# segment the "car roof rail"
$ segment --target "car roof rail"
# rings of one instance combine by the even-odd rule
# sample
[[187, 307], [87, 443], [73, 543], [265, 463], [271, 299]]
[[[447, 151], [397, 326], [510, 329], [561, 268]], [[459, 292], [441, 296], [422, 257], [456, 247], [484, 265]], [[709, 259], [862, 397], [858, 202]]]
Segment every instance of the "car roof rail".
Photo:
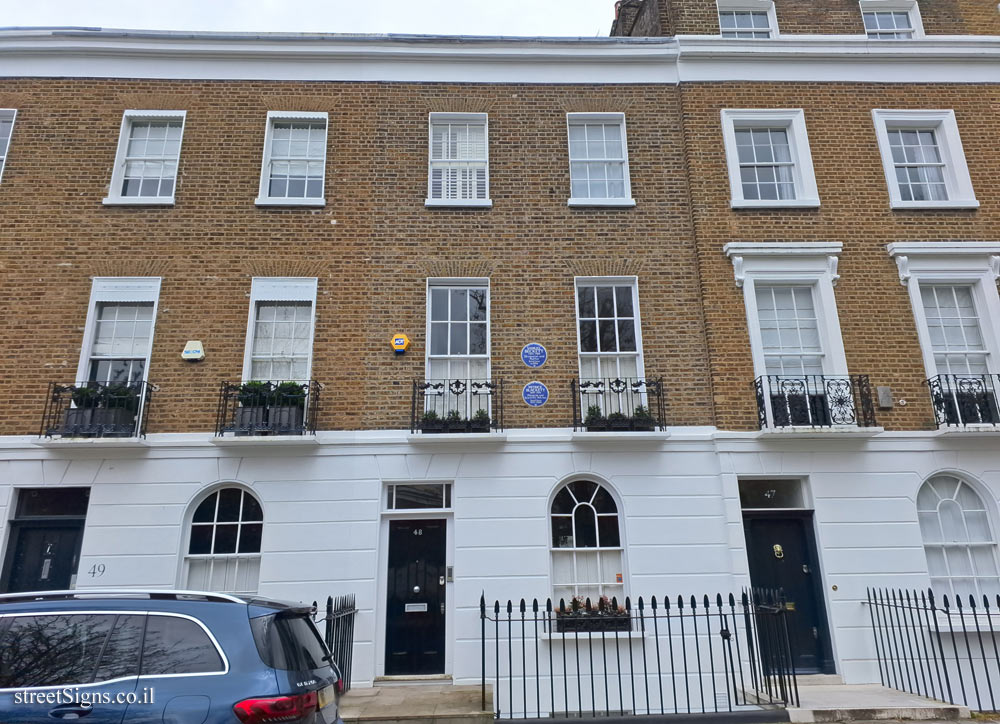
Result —
[[182, 590], [150, 589], [77, 589], [71, 590], [24, 592], [0, 595], [0, 603], [65, 600], [88, 600], [106, 598], [147, 598], [151, 600], [195, 600], [247, 604], [247, 600], [228, 594], [213, 592]]

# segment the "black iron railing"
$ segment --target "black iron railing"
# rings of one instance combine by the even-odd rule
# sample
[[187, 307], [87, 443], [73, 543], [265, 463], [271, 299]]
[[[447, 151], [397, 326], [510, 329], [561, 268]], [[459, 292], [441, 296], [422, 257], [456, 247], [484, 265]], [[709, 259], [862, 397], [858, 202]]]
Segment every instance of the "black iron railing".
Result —
[[1000, 425], [1000, 374], [974, 374], [964, 375], [944, 374], [927, 379], [936, 421], [939, 426]]
[[754, 382], [760, 429], [795, 426], [816, 427], [850, 426], [873, 427], [877, 425], [868, 375], [836, 376], [815, 375], [793, 376], [768, 375], [757, 378]]
[[410, 433], [420, 431], [425, 434], [436, 433], [487, 433], [493, 430], [500, 431], [504, 430], [504, 413], [503, 380], [471, 379], [436, 379], [432, 380], [414, 380], [412, 388]]
[[636, 378], [572, 379], [571, 384], [575, 429], [591, 431], [653, 431], [665, 428], [665, 397], [662, 378]]
[[997, 711], [1000, 692], [1000, 596], [940, 596], [940, 606], [933, 591], [868, 589], [867, 599], [881, 681], [885, 686], [982, 711]]
[[752, 591], [739, 596], [684, 597], [617, 602], [613, 600], [603, 605], [553, 603], [539, 600], [487, 604], [481, 597], [482, 708], [487, 708], [487, 681], [493, 684], [495, 718], [582, 717], [724, 712], [748, 705], [794, 706], [799, 703], [784, 602], [775, 591]]
[[240, 436], [295, 435], [315, 434], [317, 418], [320, 406], [320, 395], [323, 385], [315, 381], [300, 382], [296, 381], [275, 382], [263, 381], [251, 381], [242, 383], [222, 382], [220, 390], [217, 413], [216, 436], [222, 436], [228, 433]]
[[[340, 674], [343, 685], [342, 693], [350, 690], [351, 684], [355, 622], [357, 611], [354, 593], [336, 597], [328, 597], [323, 619], [313, 619], [318, 623], [325, 623], [322, 631], [325, 643]], [[313, 606], [318, 610], [317, 602], [313, 602]]]
[[50, 383], [41, 425], [40, 437], [145, 437], [146, 425], [154, 386], [144, 381], [128, 384], [108, 384], [88, 381], [72, 384]]

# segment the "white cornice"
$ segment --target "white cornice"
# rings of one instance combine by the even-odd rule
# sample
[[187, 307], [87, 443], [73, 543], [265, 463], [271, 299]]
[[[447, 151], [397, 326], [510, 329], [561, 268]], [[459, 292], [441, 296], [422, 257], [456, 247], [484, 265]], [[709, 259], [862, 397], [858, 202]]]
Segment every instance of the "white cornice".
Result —
[[932, 271], [944, 274], [957, 271], [970, 271], [987, 272], [995, 280], [1000, 279], [1000, 242], [913, 242], [890, 243], [886, 247], [889, 254], [896, 262], [901, 285], [907, 285], [913, 273]]
[[805, 271], [813, 273], [825, 272], [834, 286], [839, 279], [838, 268], [842, 244], [838, 242], [732, 242], [724, 245], [723, 250], [733, 263], [735, 280], [738, 287], [743, 287], [748, 272], [764, 269], [770, 272], [782, 272], [797, 273]]
[[0, 31], [0, 77], [103, 77], [351, 81], [598, 83], [665, 83], [745, 80], [774, 81], [1000, 83], [1000, 36], [935, 36], [905, 41], [873, 41], [861, 36], [788, 35], [766, 40], [733, 40], [712, 36], [680, 36], [676, 38], [510, 38], [379, 35], [200, 33], [82, 29]]

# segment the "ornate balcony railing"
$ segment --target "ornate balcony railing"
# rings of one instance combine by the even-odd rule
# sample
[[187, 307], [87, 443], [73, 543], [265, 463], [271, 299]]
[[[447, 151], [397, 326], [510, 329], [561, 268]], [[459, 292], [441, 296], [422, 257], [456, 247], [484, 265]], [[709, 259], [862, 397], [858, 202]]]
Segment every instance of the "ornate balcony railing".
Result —
[[434, 379], [430, 380], [414, 380], [412, 388], [410, 433], [419, 431], [425, 434], [442, 433], [487, 433], [493, 430], [502, 431], [504, 426], [503, 380], [469, 379]]
[[936, 421], [939, 426], [993, 425], [1000, 426], [1000, 374], [974, 374], [964, 375], [944, 374], [927, 379]]
[[111, 437], [124, 438], [145, 436], [146, 423], [154, 385], [144, 381], [128, 384], [108, 384], [88, 381], [72, 384], [50, 383], [40, 431], [40, 437]]
[[573, 423], [576, 430], [597, 431], [653, 431], [665, 428], [665, 397], [662, 378], [631, 378], [573, 379], [571, 383], [574, 417]]
[[220, 390], [217, 415], [216, 435], [254, 436], [299, 435], [315, 434], [322, 385], [315, 381], [284, 381], [280, 382], [250, 381], [242, 383], [222, 382]]
[[768, 375], [757, 378], [754, 383], [757, 402], [759, 424], [761, 429], [786, 427], [822, 427], [845, 426], [873, 427], [877, 425], [868, 375], [836, 376], [813, 375], [797, 376]]

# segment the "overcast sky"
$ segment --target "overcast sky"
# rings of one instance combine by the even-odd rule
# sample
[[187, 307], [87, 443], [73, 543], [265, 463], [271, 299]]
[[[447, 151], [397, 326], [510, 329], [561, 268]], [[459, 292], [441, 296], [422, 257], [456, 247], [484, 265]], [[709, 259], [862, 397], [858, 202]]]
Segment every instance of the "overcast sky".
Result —
[[3, 0], [0, 22], [3, 26], [94, 26], [114, 28], [189, 30], [275, 31], [500, 35], [596, 36], [608, 34], [614, 15], [614, 0], [170, 0], [158, 2], [136, 2], [132, 0]]

